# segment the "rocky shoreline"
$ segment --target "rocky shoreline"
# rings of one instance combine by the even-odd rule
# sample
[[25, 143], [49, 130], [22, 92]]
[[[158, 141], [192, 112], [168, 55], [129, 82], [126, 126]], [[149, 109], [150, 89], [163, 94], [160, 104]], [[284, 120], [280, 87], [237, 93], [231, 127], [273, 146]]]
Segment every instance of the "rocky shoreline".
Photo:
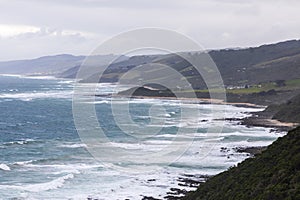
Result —
[[[192, 189], [193, 190], [197, 189], [200, 185], [208, 180], [208, 179], [213, 176], [204, 175], [200, 175], [184, 174], [182, 176], [178, 177], [177, 182], [178, 180], [178, 186], [184, 186]], [[184, 189], [178, 188], [171, 188], [166, 194], [165, 196], [160, 199], [152, 197], [153, 196], [144, 196], [143, 195], [142, 200], [179, 200], [183, 198], [190, 190], [189, 191]], [[236, 147], [232, 149], [234, 152], [241, 153], [246, 153], [251, 157], [253, 157], [257, 155], [262, 153], [263, 151], [267, 149], [267, 147], [265, 146], [259, 146], [255, 147]], [[230, 149], [224, 148], [223, 148], [219, 151], [230, 151]]]
[[[178, 186], [182, 186], [191, 188], [195, 189], [211, 177], [212, 176], [205, 175], [201, 175], [183, 174], [177, 179], [178, 183]], [[189, 191], [185, 190], [186, 189], [175, 188], [171, 188], [163, 198], [163, 199], [170, 200], [178, 200], [185, 196]], [[142, 200], [162, 200], [149, 196], [143, 196]]]
[[[298, 125], [295, 123], [287, 123], [272, 119], [271, 117], [262, 116], [255, 112], [252, 116], [241, 119], [237, 118], [225, 118], [225, 120], [230, 121], [236, 121], [240, 124], [249, 127], [261, 127], [272, 128], [271, 131], [282, 132], [287, 132]], [[178, 179], [179, 181], [178, 186], [187, 186], [192, 189], [196, 189], [200, 184], [205, 182], [211, 176], [203, 175], [188, 175], [184, 178], [180, 177]], [[267, 149], [267, 146], [257, 146], [255, 147], [236, 147], [232, 149], [234, 152], [241, 153], [247, 153], [249, 157], [254, 157], [262, 152]], [[162, 199], [171, 200], [178, 200], [183, 198], [188, 192], [188, 191], [177, 188], [171, 188], [167, 195]], [[143, 197], [143, 200], [162, 200], [151, 197]], [[247, 105], [248, 104], [239, 103], [238, 105], [230, 103], [227, 103], [232, 105], [239, 106]], [[219, 151], [230, 151], [230, 149], [223, 148]], [[252, 107], [259, 107], [258, 105]]]
[[[239, 118], [231, 118], [219, 119], [221, 120], [232, 121], [236, 121], [237, 124], [244, 125], [248, 127], [263, 127], [272, 128], [271, 131], [286, 132], [297, 126], [297, 123], [289, 123], [281, 122], [272, 118], [272, 116], [268, 113], [260, 114], [264, 112], [260, 112], [256, 113], [253, 113], [252, 116], [241, 119]], [[211, 177], [207, 175], [200, 175], [184, 174], [178, 178], [178, 188], [172, 188], [167, 192], [165, 196], [158, 199], [154, 197], [150, 196], [145, 196], [141, 195], [142, 200], [160, 200], [164, 199], [169, 200], [175, 200], [182, 199], [189, 191], [185, 189], [179, 188], [183, 186], [190, 188], [193, 190], [197, 189], [200, 185]], [[155, 98], [164, 99], [180, 100], [192, 103], [209, 104], [214, 104], [231, 105], [239, 107], [256, 108], [266, 108], [266, 107], [250, 103], [246, 103], [238, 102], [240, 103], [224, 102], [216, 99], [209, 99], [187, 98], [181, 98], [166, 96], [163, 97], [159, 96], [128, 96], [119, 94], [109, 97], [123, 97], [133, 99], [151, 99]], [[268, 148], [265, 146], [259, 146], [255, 147], [236, 147], [232, 149], [220, 149], [220, 151], [228, 152], [232, 150], [233, 152], [242, 153], [247, 153], [251, 157], [261, 153]], [[95, 95], [99, 97], [104, 97], [99, 95]]]
[[[271, 118], [262, 118], [255, 114], [250, 117], [241, 119], [237, 118], [227, 118], [224, 120], [231, 121], [237, 121], [238, 124], [245, 125], [251, 127], [257, 126], [262, 127], [272, 128], [272, 131], [285, 132], [293, 128], [296, 125], [292, 123], [285, 123], [270, 119]], [[197, 175], [185, 174], [178, 178], [178, 186], [187, 186], [193, 190], [197, 189], [200, 185], [210, 178], [212, 176], [204, 175]], [[176, 188], [171, 188], [167, 193], [162, 199], [158, 199], [150, 196], [143, 196], [142, 200], [160, 200], [164, 199], [169, 200], [178, 200], [183, 198], [189, 191], [184, 189]], [[222, 148], [219, 151], [228, 152], [231, 150], [238, 153], [247, 153], [249, 157], [254, 157], [262, 152], [267, 149], [267, 146], [257, 146], [253, 147], [236, 147], [232, 149]]]
[[241, 124], [244, 125], [246, 125], [248, 127], [264, 127], [271, 128], [275, 131], [279, 131], [282, 132], [282, 131], [286, 132], [292, 129], [293, 128], [297, 127], [298, 124], [297, 123], [293, 123], [283, 122], [277, 120], [270, 117], [256, 116], [250, 116], [252, 117], [247, 117], [241, 120]]

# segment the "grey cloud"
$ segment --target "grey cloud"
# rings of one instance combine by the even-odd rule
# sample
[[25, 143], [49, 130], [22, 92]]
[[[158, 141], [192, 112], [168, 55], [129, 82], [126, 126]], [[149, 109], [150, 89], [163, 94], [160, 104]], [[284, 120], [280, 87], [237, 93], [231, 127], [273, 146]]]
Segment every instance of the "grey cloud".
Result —
[[[110, 37], [121, 32], [140, 27], [161, 27], [181, 32], [191, 37], [208, 49], [241, 46], [249, 46], [296, 38], [300, 38], [300, 16], [299, 11], [300, 1], [292, 0], [285, 1], [283, 0], [267, 1], [253, 0], [192, 0], [187, 2], [180, 0], [166, 0], [162, 1], [148, 0], [75, 0], [71, 1], [65, 0], [29, 0], [25, 1], [15, 0], [1, 0], [0, 5], [0, 24], [27, 25], [38, 27], [42, 30], [35, 33], [24, 33], [16, 37], [8, 39], [0, 39], [0, 48], [5, 49], [7, 44], [11, 46], [5, 52], [6, 56], [0, 54], [0, 60], [23, 57], [35, 57], [46, 54], [64, 53], [85, 54], [89, 53], [97, 44]], [[67, 30], [73, 30], [75, 34], [67, 35], [60, 34]], [[25, 51], [22, 57], [22, 49], [24, 45], [31, 51]], [[42, 52], [37, 49], [42, 46]], [[88, 36], [82, 33], [91, 33]], [[53, 36], [54, 31], [57, 35]]]

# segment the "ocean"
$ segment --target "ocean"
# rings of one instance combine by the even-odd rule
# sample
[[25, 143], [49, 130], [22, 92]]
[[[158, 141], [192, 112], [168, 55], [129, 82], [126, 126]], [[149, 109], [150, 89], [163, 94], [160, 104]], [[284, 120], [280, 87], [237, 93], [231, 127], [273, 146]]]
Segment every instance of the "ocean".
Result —
[[[237, 147], [264, 146], [270, 144], [285, 133], [272, 132], [270, 128], [254, 127], [249, 128], [238, 124], [238, 121], [226, 121], [214, 118], [210, 111], [213, 105], [215, 113], [225, 112], [226, 118], [242, 118], [248, 116], [253, 112], [262, 110], [262, 108], [251, 108], [237, 107], [230, 105], [221, 105], [199, 104], [188, 100], [154, 99], [131, 99], [118, 97], [114, 99], [115, 110], [111, 113], [111, 99], [105, 95], [127, 87], [113, 84], [98, 84], [97, 92], [100, 96], [95, 98], [95, 102], [84, 102], [93, 104], [100, 121], [101, 127], [110, 141], [109, 145], [128, 150], [131, 156], [120, 158], [104, 159], [110, 155], [103, 156], [103, 160], [96, 158], [90, 151], [89, 144], [83, 143], [76, 129], [72, 109], [72, 103], [74, 82], [70, 80], [60, 79], [49, 77], [31, 77], [0, 75], [0, 199], [85, 199], [89, 198], [111, 200], [122, 199], [141, 199], [145, 196], [151, 196], [157, 198], [163, 198], [171, 188], [177, 188], [191, 190], [192, 188], [182, 185], [178, 185], [180, 177], [215, 175], [223, 171], [249, 157], [248, 153], [238, 153], [233, 150]], [[180, 155], [175, 155], [176, 159], [172, 161], [161, 159], [154, 160], [142, 159], [136, 160], [132, 152], [144, 153], [145, 157], [149, 151], [163, 152], [165, 147], [174, 142], [179, 129], [183, 130], [180, 141], [192, 141]], [[151, 126], [159, 129], [154, 135], [138, 140], [131, 139]], [[121, 121], [128, 118], [123, 105], [130, 105], [130, 116], [134, 122], [141, 125], [143, 129], [137, 129], [126, 121]], [[188, 112], [199, 111], [199, 116], [188, 115], [184, 118], [180, 117], [182, 107]], [[207, 132], [210, 128], [222, 126], [222, 132], [217, 134]], [[149, 112], [150, 107], [165, 108], [164, 112]], [[121, 127], [126, 127], [130, 132], [130, 136], [123, 134]], [[113, 119], [117, 116], [121, 120], [116, 123]], [[82, 84], [83, 88], [89, 84]], [[206, 151], [205, 155], [200, 152]]]

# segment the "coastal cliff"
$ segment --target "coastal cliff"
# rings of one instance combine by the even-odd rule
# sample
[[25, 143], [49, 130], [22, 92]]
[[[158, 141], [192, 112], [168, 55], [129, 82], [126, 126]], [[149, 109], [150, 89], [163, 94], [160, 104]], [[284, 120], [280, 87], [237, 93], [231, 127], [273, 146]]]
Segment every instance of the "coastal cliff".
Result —
[[216, 200], [235, 199], [239, 200], [260, 199], [288, 199], [292, 200], [300, 199], [300, 127], [297, 128], [289, 131], [287, 135], [277, 140], [264, 151], [260, 154], [253, 158], [249, 158], [232, 168], [211, 178], [206, 182], [200, 185], [196, 191], [190, 193], [182, 199], [187, 200]]

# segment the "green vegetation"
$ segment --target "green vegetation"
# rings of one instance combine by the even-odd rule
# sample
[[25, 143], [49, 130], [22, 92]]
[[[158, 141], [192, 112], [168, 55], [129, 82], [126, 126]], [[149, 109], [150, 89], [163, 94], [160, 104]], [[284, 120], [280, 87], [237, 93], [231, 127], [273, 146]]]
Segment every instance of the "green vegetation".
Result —
[[300, 85], [300, 79], [292, 79], [294, 80], [290, 80], [286, 81], [286, 85], [290, 87], [299, 87]]
[[249, 158], [235, 167], [233, 167], [222, 173], [213, 177], [206, 182], [200, 185], [197, 191], [191, 193], [182, 199], [189, 200], [230, 200], [275, 200], [279, 199], [296, 200], [300, 199], [300, 126], [290, 132], [285, 136], [276, 141], [260, 154], [253, 158]]
[[[226, 93], [229, 94], [251, 94], [255, 93], [266, 92], [271, 90], [280, 91], [284, 91], [296, 89], [300, 89], [300, 79], [292, 79], [294, 80], [282, 81], [284, 82], [284, 86], [278, 86], [276, 83], [276, 81], [272, 82], [262, 83], [263, 84], [252, 85], [247, 88], [240, 88], [230, 89], [226, 89]], [[196, 90], [181, 90], [180, 93], [189, 93], [193, 92], [198, 93], [207, 93], [210, 91], [207, 89], [198, 89]], [[210, 92], [223, 92], [223, 90], [219, 89], [211, 89]]]
[[271, 105], [263, 112], [268, 112], [273, 113], [273, 118], [278, 120], [286, 122], [290, 122], [299, 123], [300, 121], [300, 95], [297, 95], [283, 104], [278, 105], [274, 104], [275, 105]]
[[266, 91], [266, 89], [262, 88], [254, 87], [252, 87], [250, 88], [233, 89], [227, 89], [226, 91], [227, 93], [238, 94], [243, 94], [258, 93], [264, 91]]
[[294, 79], [286, 81], [282, 80], [283, 81], [283, 85], [281, 86], [279, 86], [277, 82], [280, 80], [269, 82], [256, 85], [252, 85], [247, 88], [233, 89], [227, 89], [226, 91], [227, 93], [238, 94], [246, 94], [257, 93], [265, 91], [266, 92], [270, 90], [281, 91], [283, 91], [295, 89], [299, 89], [300, 87], [300, 79]]
[[[265, 88], [259, 88], [253, 89], [249, 88], [245, 89], [230, 90], [229, 93], [234, 94], [243, 94], [256, 93], [273, 89], [277, 85], [266, 86], [270, 83], [273, 83], [279, 80], [285, 80], [288, 89], [293, 84], [300, 85], [291, 80], [299, 79], [300, 75], [299, 65], [300, 63], [300, 40], [293, 40], [275, 44], [265, 45], [258, 47], [242, 49], [235, 49], [213, 50], [208, 52], [218, 68], [223, 80], [224, 84], [228, 86], [240, 86], [247, 85], [256, 87], [261, 84], [266, 84]], [[166, 66], [180, 72], [183, 77], [187, 78], [190, 84], [197, 89], [206, 89], [206, 85], [198, 70], [190, 65], [192, 64], [176, 54], [169, 54], [167, 55], [146, 55], [134, 56], [124, 60], [112, 64], [105, 72], [100, 82], [118, 82], [120, 77], [115, 74], [123, 74], [136, 67], [144, 66], [141, 77], [134, 77], [129, 83], [134, 83], [141, 79], [148, 83], [153, 82], [157, 79], [160, 80], [164, 79], [173, 80], [169, 73], [164, 73]], [[192, 59], [201, 57], [204, 54], [200, 52], [190, 52], [185, 55]], [[82, 82], [90, 82], [99, 81], [99, 76], [91, 76]], [[203, 69], [208, 72], [213, 72], [209, 66], [203, 66]], [[180, 80], [174, 82], [175, 89], [178, 83], [180, 87]], [[70, 73], [68, 70], [68, 78]], [[78, 67], [73, 70], [78, 70]]]

